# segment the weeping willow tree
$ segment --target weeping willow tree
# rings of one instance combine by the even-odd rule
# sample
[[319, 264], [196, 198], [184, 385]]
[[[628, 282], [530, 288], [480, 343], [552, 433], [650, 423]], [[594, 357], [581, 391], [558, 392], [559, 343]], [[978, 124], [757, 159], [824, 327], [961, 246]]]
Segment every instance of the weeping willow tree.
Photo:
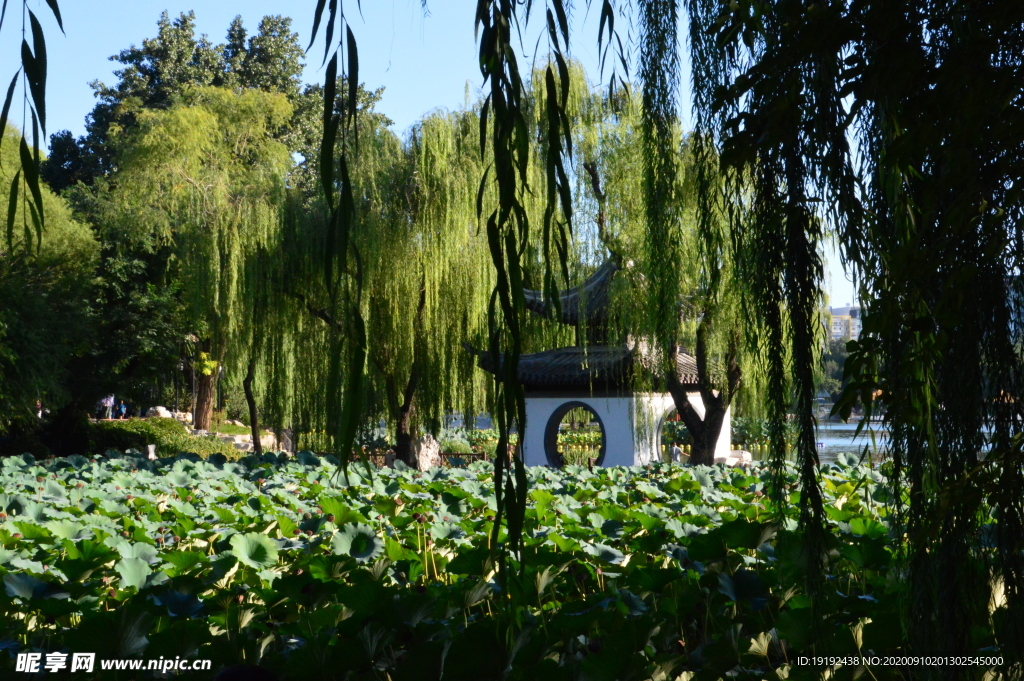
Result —
[[[446, 411], [471, 415], [483, 409], [485, 391], [469, 355], [462, 351], [463, 342], [482, 338], [493, 277], [486, 243], [478, 229], [474, 211], [478, 179], [484, 168], [476, 143], [480, 120], [477, 111], [431, 114], [413, 128], [406, 152], [410, 170], [406, 193], [409, 224], [396, 224], [398, 231], [406, 233], [400, 250], [393, 250], [396, 234], [382, 233], [377, 235], [380, 252], [388, 252], [388, 268], [380, 268], [381, 290], [403, 286], [405, 301], [415, 303], [415, 311], [401, 316], [389, 314], [388, 300], [372, 301], [371, 326], [382, 327], [384, 339], [396, 335], [412, 340], [399, 354], [370, 353], [373, 360], [380, 368], [390, 361], [401, 367], [400, 375], [408, 377], [403, 386], [384, 383], [383, 391], [396, 426], [397, 455], [411, 462], [409, 447], [419, 422], [429, 423], [435, 431]], [[404, 323], [406, 333], [392, 326]]]
[[[355, 222], [350, 236], [360, 255], [362, 281], [360, 314], [367, 331], [365, 387], [360, 415], [363, 424], [384, 418], [393, 430], [398, 458], [412, 463], [412, 446], [422, 425], [435, 432], [447, 413], [473, 414], [493, 409], [493, 392], [462, 345], [480, 346], [488, 343], [487, 311], [493, 307], [494, 270], [488, 238], [475, 212], [482, 201], [494, 200], [495, 187], [478, 183], [490, 163], [490, 154], [478, 147], [483, 108], [478, 107], [460, 111], [431, 113], [415, 125], [404, 142], [387, 129], [387, 122], [369, 108], [360, 109], [358, 152], [347, 169], [354, 192]], [[283, 240], [287, 297], [293, 301], [295, 312], [322, 323], [319, 329], [293, 341], [295, 355], [290, 361], [293, 386], [277, 392], [295, 394], [295, 418], [305, 431], [325, 430], [327, 413], [315, 386], [326, 384], [330, 338], [336, 335], [337, 351], [344, 355], [353, 336], [343, 308], [332, 301], [316, 259], [324, 247], [326, 212], [323, 206], [293, 204]], [[534, 150], [527, 158], [526, 174], [536, 194], [525, 197], [522, 208], [537, 230], [542, 228], [546, 206], [539, 194], [546, 185], [542, 151]], [[541, 348], [574, 340], [563, 326], [528, 317], [523, 324], [523, 346]], [[542, 76], [535, 76], [527, 95], [529, 131], [544, 140], [539, 113], [545, 105]], [[570, 279], [581, 278], [593, 268], [586, 251], [593, 243], [566, 243]], [[580, 70], [579, 87], [570, 94], [570, 114], [582, 120], [592, 115], [595, 101]], [[523, 256], [523, 282], [543, 284], [543, 258], [537, 249], [528, 249]], [[281, 366], [275, 370], [281, 377], [289, 373]]]
[[197, 394], [194, 421], [197, 428], [209, 429], [219, 371], [226, 359], [245, 368], [251, 384], [254, 358], [262, 351], [270, 262], [268, 256], [276, 248], [281, 230], [281, 210], [285, 200], [285, 176], [292, 163], [287, 148], [274, 136], [288, 122], [292, 107], [284, 96], [254, 90], [238, 92], [220, 88], [201, 88], [188, 91], [171, 108], [140, 113], [138, 128], [123, 139], [122, 161], [109, 204], [112, 222], [145, 244], [173, 243], [176, 256], [174, 275], [179, 279], [196, 341]]
[[[329, 437], [339, 404], [352, 397], [344, 381], [353, 371], [346, 361], [358, 353], [366, 355], [357, 417], [360, 424], [372, 424], [383, 418], [393, 430], [400, 459], [414, 464], [413, 446], [422, 423], [435, 432], [445, 413], [475, 413], [487, 408], [485, 387], [461, 344], [481, 338], [492, 283], [487, 246], [477, 227], [474, 210], [482, 165], [476, 142], [479, 126], [479, 112], [432, 113], [416, 125], [405, 142], [387, 128], [390, 121], [373, 109], [373, 98], [361, 90], [353, 156], [345, 171], [353, 192], [353, 221], [349, 237], [358, 256], [359, 295], [344, 285], [349, 274], [335, 271], [333, 287], [324, 277], [323, 255], [329, 248], [331, 212], [324, 199], [294, 196], [288, 203], [276, 260], [282, 264], [271, 287], [280, 299], [270, 311], [277, 333], [267, 353], [262, 388], [275, 423], [295, 425], [302, 446], [339, 451]], [[340, 97], [335, 109], [345, 112], [347, 103]], [[361, 340], [358, 325], [365, 325], [366, 345]]]
[[[905, 579], [903, 614], [915, 654], [972, 654], [983, 644], [977, 632], [993, 629], [1010, 676], [1020, 677], [1024, 660], [1024, 503], [1019, 492], [1024, 482], [1021, 327], [1022, 196], [1019, 185], [1024, 167], [1024, 103], [1020, 88], [1024, 34], [1024, 9], [1017, 3], [912, 1], [805, 3], [689, 1], [697, 131], [704, 150], [720, 149], [719, 162], [707, 172], [726, 171], [732, 241], [742, 254], [752, 302], [763, 315], [769, 353], [769, 394], [776, 431], [791, 408], [800, 425], [801, 509], [811, 576], [825, 572], [823, 508], [818, 492], [811, 399], [822, 273], [821, 244], [828, 231], [836, 236], [844, 262], [858, 277], [864, 312], [863, 336], [851, 346], [843, 414], [860, 398], [868, 415], [883, 415], [893, 462], [895, 536]], [[959, 678], [960, 669], [918, 668], [921, 677]], [[674, 59], [657, 40], [647, 40], [661, 64]], [[773, 458], [777, 469], [782, 466], [781, 437], [775, 432]], [[996, 519], [994, 538], [980, 528], [991, 513]], [[666, 15], [655, 18], [667, 33], [677, 20]]]
[[[485, 407], [484, 388], [461, 344], [482, 337], [492, 279], [486, 242], [479, 233], [474, 213], [478, 178], [484, 167], [475, 144], [480, 118], [475, 111], [431, 114], [416, 125], [403, 145], [389, 132], [392, 153], [380, 167], [371, 169], [366, 147], [362, 149], [353, 170], [365, 203], [356, 207], [362, 221], [373, 221], [353, 235], [364, 258], [364, 313], [369, 337], [367, 417], [383, 416], [394, 429], [397, 456], [408, 463], [415, 463], [413, 449], [421, 424], [436, 432], [445, 413], [473, 414]], [[373, 187], [380, 192], [369, 198], [367, 187]]]

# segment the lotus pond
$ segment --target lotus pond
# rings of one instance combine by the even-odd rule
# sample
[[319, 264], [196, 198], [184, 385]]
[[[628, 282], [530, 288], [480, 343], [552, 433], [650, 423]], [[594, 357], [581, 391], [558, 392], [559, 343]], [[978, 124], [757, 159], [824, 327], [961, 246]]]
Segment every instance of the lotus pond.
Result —
[[[495, 508], [488, 464], [431, 471], [350, 468], [347, 481], [333, 462], [304, 453], [290, 460], [271, 454], [232, 461], [188, 455], [153, 461], [110, 451], [104, 457], [36, 461], [26, 455], [2, 460], [0, 479], [0, 676], [13, 675], [15, 652], [96, 652], [99, 658], [179, 656], [213, 660], [213, 670], [236, 663], [260, 664], [284, 679], [696, 679], [817, 678], [823, 669], [794, 664], [798, 655], [816, 655], [898, 655], [904, 646], [886, 507], [889, 497], [883, 473], [843, 458], [821, 470], [832, 530], [826, 590], [817, 603], [826, 615], [824, 627], [816, 623], [804, 584], [794, 471], [790, 471], [790, 506], [781, 522], [768, 503], [765, 468], [681, 467], [531, 469], [522, 571], [514, 561], [508, 586], [518, 607], [512, 609], [487, 556]], [[855, 665], [836, 668], [833, 678], [856, 678], [868, 671]], [[871, 667], [875, 679], [902, 678], [899, 668]], [[978, 650], [994, 645], [987, 632], [977, 633]]]

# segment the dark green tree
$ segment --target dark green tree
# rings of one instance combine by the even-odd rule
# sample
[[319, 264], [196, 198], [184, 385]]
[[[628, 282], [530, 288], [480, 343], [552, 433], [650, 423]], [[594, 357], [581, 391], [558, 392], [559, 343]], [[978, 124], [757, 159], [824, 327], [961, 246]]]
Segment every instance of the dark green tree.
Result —
[[[36, 401], [40, 399], [55, 419], [76, 394], [75, 368], [91, 353], [91, 347], [102, 342], [96, 335], [94, 270], [98, 253], [97, 241], [87, 226], [73, 219], [65, 201], [43, 188], [43, 205], [48, 217], [38, 249], [34, 230], [22, 230], [22, 225], [31, 224], [26, 214], [35, 207], [22, 196], [13, 202], [15, 211], [11, 221], [20, 228], [12, 230], [10, 242], [0, 246], [0, 419], [0, 436], [17, 433], [31, 436], [37, 429]], [[0, 150], [0, 224], [8, 225], [11, 179], [18, 170], [16, 163], [20, 134], [8, 126]]]
[[223, 84], [232, 87], [251, 88], [286, 94], [291, 100], [299, 96], [304, 51], [298, 41], [298, 35], [291, 31], [291, 18], [279, 16], [264, 16], [260, 23], [258, 33], [249, 38], [243, 50], [240, 39], [246, 35], [239, 16], [231, 24], [224, 52], [226, 71]]

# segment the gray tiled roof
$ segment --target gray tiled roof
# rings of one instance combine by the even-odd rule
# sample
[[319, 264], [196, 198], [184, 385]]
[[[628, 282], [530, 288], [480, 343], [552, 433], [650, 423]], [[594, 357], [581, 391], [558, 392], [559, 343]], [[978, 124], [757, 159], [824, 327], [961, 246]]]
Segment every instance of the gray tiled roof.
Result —
[[[580, 286], [559, 293], [559, 299], [561, 315], [558, 319], [561, 323], [574, 326], [579, 324], [581, 317], [581, 306], [588, 322], [595, 323], [603, 318], [608, 308], [610, 283], [620, 266], [612, 259], [608, 259]], [[545, 303], [544, 292], [526, 289], [524, 292], [526, 308], [544, 318], [553, 319], [554, 310]]]
[[[517, 372], [520, 383], [528, 390], [613, 390], [628, 389], [636, 355], [635, 351], [623, 346], [595, 346], [587, 348], [568, 347], [536, 353], [521, 355]], [[677, 375], [683, 386], [697, 386], [696, 360], [693, 356], [680, 352], [677, 356]], [[489, 352], [476, 352], [480, 368], [495, 374], [494, 362]]]

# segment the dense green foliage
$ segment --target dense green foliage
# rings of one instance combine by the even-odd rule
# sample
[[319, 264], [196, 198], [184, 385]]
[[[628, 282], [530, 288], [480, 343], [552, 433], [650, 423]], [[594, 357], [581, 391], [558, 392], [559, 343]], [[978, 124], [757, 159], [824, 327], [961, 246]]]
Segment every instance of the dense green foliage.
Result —
[[[104, 89], [87, 141], [56, 137], [55, 184], [92, 181], [68, 190], [78, 209], [100, 228], [102, 245], [92, 333], [56, 328], [49, 293], [72, 287], [44, 280], [28, 246], [43, 242], [44, 195], [33, 190], [36, 159], [24, 140], [19, 148], [21, 205], [20, 251], [9, 228], [0, 285], [8, 296], [24, 283], [42, 307], [0, 309], [0, 352], [4, 429], [42, 392], [66, 405], [58, 419], [83, 408], [112, 380], [131, 384], [194, 337], [202, 346], [177, 350], [209, 377], [226, 358], [247, 369], [247, 397], [255, 379], [276, 422], [293, 418], [347, 460], [361, 420], [419, 396], [428, 419], [454, 404], [477, 405], [480, 384], [450, 399], [452, 385], [473, 371], [442, 364], [452, 384], [412, 380], [428, 356], [422, 331], [437, 291], [457, 291], [437, 277], [463, 234], [478, 225], [494, 270], [478, 270], [476, 293], [494, 291], [486, 305], [472, 297], [467, 315], [436, 318], [452, 337], [473, 335], [510, 360], [488, 397], [498, 425], [493, 524], [474, 537], [499, 568], [496, 633], [463, 611], [463, 629], [447, 641], [468, 661], [494, 637], [499, 661], [551, 655], [592, 673], [653, 675], [652, 663], [709, 675], [772, 673], [771, 635], [803, 650], [861, 648], [870, 630], [901, 651], [967, 654], [998, 644], [1019, 676], [1024, 640], [1024, 536], [1021, 325], [1022, 73], [1024, 10], [1015, 3], [912, 0], [804, 3], [785, 0], [688, 0], [697, 132], [687, 139], [678, 128], [680, 2], [673, 0], [635, 2], [641, 96], [608, 99], [608, 119], [579, 117], [580, 83], [567, 62], [569, 0], [545, 2], [550, 59], [533, 83], [519, 69], [513, 28], [526, 20], [534, 3], [478, 0], [476, 17], [486, 98], [480, 110], [452, 116], [440, 140], [462, 139], [460, 153], [432, 169], [461, 197], [477, 176], [476, 206], [459, 203], [454, 226], [419, 221], [422, 195], [409, 182], [432, 157], [426, 137], [403, 143], [359, 111], [358, 53], [343, 3], [318, 4], [317, 25], [324, 17], [328, 63], [318, 190], [312, 176], [314, 107], [297, 92], [298, 51], [284, 21], [271, 22], [248, 43], [237, 21], [222, 49], [194, 39], [189, 17], [161, 21], [160, 37], [118, 57], [126, 67], [116, 88]], [[772, 456], [765, 477], [778, 515], [796, 503], [800, 538], [770, 566], [807, 608], [771, 603], [748, 614], [735, 584], [737, 558], [760, 566], [757, 546], [730, 545], [733, 520], [706, 534], [723, 540], [721, 559], [678, 580], [686, 599], [662, 610], [641, 559], [627, 595], [601, 594], [620, 614], [631, 619], [628, 637], [572, 627], [616, 625], [575, 615], [545, 620], [541, 585], [534, 614], [526, 577], [554, 578], [531, 523], [530, 487], [546, 484], [504, 453], [526, 413], [514, 366], [532, 340], [521, 291], [530, 284], [549, 295], [584, 269], [601, 248], [574, 248], [576, 152], [603, 175], [614, 144], [591, 146], [574, 131], [613, 120], [638, 134], [623, 166], [642, 181], [627, 186], [638, 229], [639, 328], [668, 363], [681, 332], [692, 332], [698, 361], [716, 347], [728, 382], [702, 380], [705, 402], [732, 400], [742, 351], [766, 360], [765, 391]], [[161, 245], [108, 237], [100, 220], [120, 155], [145, 134], [145, 121], [202, 115], [182, 102], [220, 86], [279, 90], [293, 109], [273, 141], [304, 156], [282, 214], [262, 214], [255, 239], [281, 229], [280, 268], [216, 266], [250, 250], [233, 241], [203, 251], [184, 278], [171, 265], [184, 252], [200, 255], [185, 229]], [[866, 570], [867, 553], [836, 545], [835, 516], [854, 506], [817, 467], [812, 406], [820, 383], [822, 247], [831, 232], [862, 286], [865, 330], [845, 363], [842, 413], [857, 404], [885, 416], [893, 461], [886, 535], [895, 537], [885, 575], [836, 573], [835, 567]], [[315, 623], [360, 628], [368, 666], [447, 664], [449, 648], [411, 632], [420, 622], [388, 622], [403, 641], [422, 643], [414, 663], [372, 646], [376, 622], [346, 603], [341, 586], [334, 613]], [[43, 42], [32, 13], [32, 44], [21, 51], [32, 102], [32, 136], [45, 127]], [[231, 541], [234, 560], [262, 568], [278, 550], [258, 535]], [[414, 238], [396, 248], [415, 266], [382, 268], [380, 236], [409, 223]], [[379, 547], [360, 527], [331, 540], [332, 553], [367, 559]], [[664, 661], [663, 613], [704, 629], [681, 637], [684, 656]], [[140, 352], [113, 359], [97, 348], [110, 328], [140, 334]], [[404, 586], [383, 564], [351, 570], [350, 591], [366, 592], [363, 573], [391, 589]], [[52, 596], [45, 583], [6, 575], [9, 599]], [[159, 224], [206, 217], [193, 200], [162, 205]], [[276, 578], [240, 570], [271, 617]], [[614, 2], [601, 2], [601, 58], [616, 40]], [[765, 651], [763, 669], [738, 657], [745, 631]], [[789, 422], [794, 424], [800, 495], [791, 494], [794, 471], [785, 461]], [[428, 624], [447, 634], [459, 616], [433, 603]], [[210, 618], [233, 644], [241, 621], [229, 610]], [[31, 357], [35, 337], [61, 344], [56, 354]], [[802, 646], [792, 633], [790, 610], [804, 610]], [[144, 569], [136, 561], [120, 578], [141, 587]], [[232, 333], [238, 309], [261, 322]], [[879, 589], [854, 603], [852, 583]], [[469, 127], [480, 137], [476, 154], [465, 153]], [[913, 674], [955, 677], [959, 670], [924, 669]], [[256, 280], [277, 286], [260, 291], [234, 285]], [[387, 396], [389, 381], [409, 397], [400, 402]], [[327, 572], [308, 563], [307, 581]], [[71, 339], [95, 340], [87, 353]], [[231, 337], [244, 352], [225, 354]], [[847, 578], [845, 593], [827, 578]], [[606, 208], [594, 181], [599, 217]]]
[[[35, 402], [40, 399], [47, 408], [68, 400], [68, 368], [92, 352], [92, 344], [98, 340], [94, 335], [93, 276], [98, 254], [98, 244], [87, 226], [73, 219], [66, 205], [44, 186], [42, 190], [43, 205], [48, 217], [41, 242], [37, 244], [35, 230], [23, 231], [20, 226], [28, 220], [29, 198], [22, 195], [14, 203], [13, 223], [19, 226], [0, 249], [0, 408], [0, 435], [13, 430], [30, 429], [36, 419]], [[3, 133], [3, 143], [0, 147], [0, 187], [7, 189], [18, 170], [17, 151], [21, 136], [9, 126]], [[0, 205], [0, 224], [7, 225], [11, 203], [5, 190]]]
[[192, 436], [183, 424], [172, 418], [151, 418], [101, 421], [90, 425], [90, 452], [133, 449], [145, 455], [147, 445], [156, 445], [157, 456], [172, 456], [184, 452], [207, 456], [215, 454], [236, 458], [240, 453], [234, 447], [211, 436], [203, 437]]
[[[810, 653], [816, 636], [836, 655], [897, 655], [906, 650], [897, 605], [907, 586], [894, 569], [888, 485], [880, 472], [849, 464], [821, 469], [823, 492], [829, 500], [827, 618], [817, 624], [802, 584], [801, 534], [792, 511], [781, 521], [765, 495], [768, 470], [660, 466], [626, 469], [530, 469], [522, 577], [509, 579], [521, 608], [505, 610], [487, 547], [495, 505], [486, 465], [422, 472], [382, 469], [369, 478], [351, 469], [347, 485], [334, 462], [305, 453], [285, 464], [273, 455], [231, 462], [183, 457], [150, 462], [129, 455], [36, 462], [24, 457], [6, 458], [0, 469], [0, 564], [4, 636], [46, 649], [91, 650], [103, 657], [178, 655], [213, 659], [215, 667], [245, 661], [277, 669], [284, 679], [438, 678], [443, 665], [445, 678], [618, 679], [631, 678], [744, 679], [817, 678], [818, 668], [794, 664], [796, 656]], [[991, 627], [971, 632], [974, 653], [991, 658]], [[874, 665], [869, 671], [878, 679], [908, 678], [913, 671]], [[837, 669], [838, 678], [852, 678], [869, 670], [852, 665]], [[794, 496], [795, 469], [787, 470], [787, 494]], [[1006, 617], [1004, 604], [993, 602], [992, 618]]]
[[[989, 581], [976, 578], [993, 560], [978, 534], [984, 499], [998, 507], [997, 564], [1013, 614], [999, 634], [1014, 657], [1013, 674], [1024, 670], [1024, 553], [1024, 502], [1019, 492], [1024, 483], [1021, 323], [1022, 194], [1018, 185], [1024, 169], [1024, 102], [1019, 85], [1024, 67], [1024, 8], [1016, 3], [913, 0], [804, 3], [689, 1], [697, 133], [720, 157], [708, 177], [726, 176], [732, 243], [738, 246], [770, 341], [772, 421], [779, 430], [791, 410], [801, 424], [797, 445], [806, 490], [803, 519], [809, 531], [824, 524], [825, 508], [814, 494], [816, 458], [812, 409], [814, 353], [819, 348], [823, 243], [828, 233], [835, 234], [841, 256], [860, 284], [864, 318], [861, 337], [849, 345], [842, 410], [845, 415], [860, 400], [868, 413], [884, 414], [898, 485], [911, 491], [896, 513], [911, 545], [902, 556], [911, 587], [905, 616], [917, 652], [969, 650], [971, 629], [986, 618], [982, 605], [992, 596]], [[812, 561], [823, 555], [810, 532], [809, 553]], [[774, 459], [782, 466], [781, 436], [774, 435]], [[927, 670], [922, 678], [951, 677], [949, 670]], [[782, 399], [791, 383], [795, 402]], [[994, 460], [999, 473], [981, 473]], [[788, 347], [793, 364], [782, 361]]]

